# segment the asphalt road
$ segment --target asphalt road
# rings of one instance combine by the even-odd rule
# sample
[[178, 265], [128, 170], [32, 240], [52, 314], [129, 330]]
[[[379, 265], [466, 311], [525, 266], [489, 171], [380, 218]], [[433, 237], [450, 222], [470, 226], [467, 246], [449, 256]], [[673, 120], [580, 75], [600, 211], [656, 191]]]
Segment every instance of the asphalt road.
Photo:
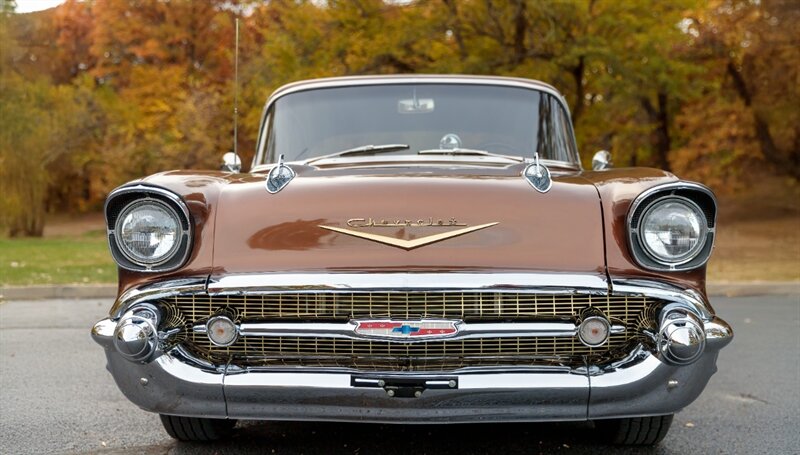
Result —
[[0, 303], [0, 453], [134, 453], [157, 454], [211, 453], [342, 454], [445, 454], [626, 453], [686, 454], [691, 453], [755, 453], [778, 454], [800, 453], [800, 295], [714, 299], [716, 311], [734, 327], [735, 339], [719, 356], [719, 369], [700, 398], [677, 415], [671, 431], [661, 445], [649, 451], [600, 446], [588, 436], [592, 429], [586, 424], [542, 424], [411, 426], [354, 424], [241, 422], [234, 439], [223, 444], [207, 445], [177, 443], [165, 434], [157, 417], [135, 407], [124, 398], [105, 369], [105, 361], [101, 348], [92, 342], [88, 332], [93, 323], [105, 315], [110, 302], [94, 300], [61, 300]]

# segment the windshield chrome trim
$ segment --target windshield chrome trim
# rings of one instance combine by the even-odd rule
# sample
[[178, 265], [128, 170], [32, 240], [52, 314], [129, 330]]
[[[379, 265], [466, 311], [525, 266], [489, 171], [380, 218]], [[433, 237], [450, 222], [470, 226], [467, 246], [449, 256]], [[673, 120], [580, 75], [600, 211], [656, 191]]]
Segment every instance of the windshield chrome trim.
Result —
[[[405, 167], [412, 166], [438, 166], [476, 169], [477, 168], [506, 168], [520, 164], [517, 160], [512, 161], [504, 158], [464, 155], [447, 156], [443, 155], [426, 156], [412, 155], [384, 155], [382, 156], [362, 156], [327, 158], [311, 165], [316, 168], [336, 168], [347, 167], [370, 168], [381, 168], [397, 166]], [[540, 160], [541, 163], [551, 169], [553, 175], [558, 175], [567, 171], [577, 171], [581, 169], [577, 164], [551, 160]], [[255, 166], [249, 171], [253, 173], [267, 173], [277, 165], [274, 163]], [[304, 160], [285, 162], [289, 164], [303, 165]]]
[[[564, 96], [554, 87], [540, 81], [530, 79], [494, 76], [446, 75], [393, 75], [389, 76], [357, 76], [315, 79], [295, 82], [284, 85], [275, 90], [266, 101], [260, 118], [256, 152], [251, 165], [251, 169], [262, 166], [273, 164], [263, 162], [265, 153], [263, 135], [266, 116], [271, 106], [279, 99], [289, 94], [311, 90], [330, 88], [339, 88], [355, 86], [418, 84], [444, 85], [449, 84], [499, 86], [534, 90], [550, 94], [556, 99], [565, 111], [570, 124], [570, 135], [577, 148], [577, 144], [572, 123], [571, 112]], [[576, 167], [582, 171], [579, 152], [577, 162], [553, 160], [558, 163], [564, 163], [570, 167]]]

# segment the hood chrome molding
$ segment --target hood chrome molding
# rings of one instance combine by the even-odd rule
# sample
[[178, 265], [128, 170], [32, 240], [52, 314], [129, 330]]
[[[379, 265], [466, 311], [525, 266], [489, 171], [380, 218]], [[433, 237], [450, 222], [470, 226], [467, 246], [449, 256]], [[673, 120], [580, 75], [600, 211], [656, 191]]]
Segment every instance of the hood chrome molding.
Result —
[[485, 224], [427, 236], [409, 240], [402, 239], [376, 234], [329, 226], [319, 225], [320, 228], [355, 237], [375, 242], [408, 250], [410, 250], [466, 234], [491, 227], [499, 224], [499, 221]]

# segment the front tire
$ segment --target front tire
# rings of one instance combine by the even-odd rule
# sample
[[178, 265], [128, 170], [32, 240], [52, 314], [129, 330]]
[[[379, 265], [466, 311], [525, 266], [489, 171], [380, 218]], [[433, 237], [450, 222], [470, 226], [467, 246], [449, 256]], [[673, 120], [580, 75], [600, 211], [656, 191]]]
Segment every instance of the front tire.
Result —
[[673, 414], [659, 416], [602, 420], [595, 421], [595, 425], [599, 436], [612, 444], [637, 446], [654, 445], [662, 441], [668, 432], [673, 420]]
[[233, 432], [233, 428], [237, 420], [188, 417], [165, 415], [160, 415], [161, 421], [166, 431], [171, 437], [182, 441], [201, 442], [209, 442], [229, 438]]

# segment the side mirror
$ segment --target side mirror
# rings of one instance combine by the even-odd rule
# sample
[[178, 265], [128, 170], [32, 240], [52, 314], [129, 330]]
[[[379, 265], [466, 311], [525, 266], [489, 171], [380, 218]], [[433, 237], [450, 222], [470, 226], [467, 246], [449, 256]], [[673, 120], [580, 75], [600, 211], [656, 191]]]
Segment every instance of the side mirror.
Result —
[[604, 150], [600, 150], [594, 154], [592, 161], [592, 170], [603, 170], [608, 169], [612, 167], [611, 155], [608, 151]]
[[227, 152], [222, 156], [223, 163], [220, 168], [222, 171], [233, 172], [237, 172], [237, 173], [241, 171], [241, 160], [237, 155], [232, 152]]

